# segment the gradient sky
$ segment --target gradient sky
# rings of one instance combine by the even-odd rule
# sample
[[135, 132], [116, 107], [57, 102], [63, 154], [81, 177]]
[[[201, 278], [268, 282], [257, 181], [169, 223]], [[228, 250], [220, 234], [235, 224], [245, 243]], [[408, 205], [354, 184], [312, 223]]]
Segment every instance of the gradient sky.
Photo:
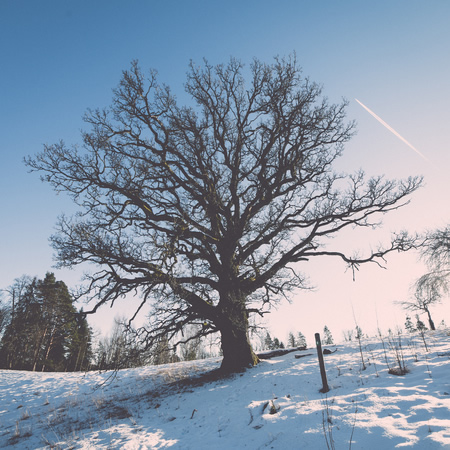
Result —
[[[190, 58], [200, 63], [205, 56], [211, 63], [227, 62], [231, 55], [249, 63], [254, 56], [268, 62], [276, 55], [287, 55], [295, 51], [306, 76], [324, 86], [324, 94], [335, 103], [343, 97], [349, 99], [348, 118], [358, 122], [358, 134], [347, 146], [337, 168], [350, 172], [362, 168], [369, 174], [383, 174], [394, 179], [423, 173], [427, 185], [413, 196], [409, 206], [385, 216], [383, 229], [369, 232], [346, 232], [338, 242], [349, 249], [369, 249], [388, 239], [391, 231], [405, 229], [412, 231], [441, 227], [450, 222], [449, 188], [450, 148], [450, 5], [449, 1], [379, 0], [375, 2], [347, 1], [201, 1], [99, 0], [93, 1], [39, 0], [0, 0], [0, 193], [0, 288], [5, 288], [23, 274], [42, 277], [51, 269], [72, 288], [79, 282], [81, 272], [53, 270], [52, 251], [48, 242], [58, 215], [75, 211], [70, 199], [61, 193], [58, 197], [48, 185], [41, 183], [37, 174], [28, 174], [22, 159], [43, 149], [42, 145], [63, 139], [69, 144], [79, 144], [83, 113], [89, 108], [108, 106], [123, 69], [129, 68], [131, 60], [138, 59], [143, 69], [158, 69], [160, 79], [171, 85], [180, 100], [184, 100], [183, 84]], [[409, 287], [424, 270], [414, 253], [389, 257], [387, 270], [363, 266], [354, 281], [340, 261], [317, 261], [304, 264], [303, 268], [317, 289], [313, 292], [295, 294], [292, 305], [284, 304], [266, 320], [273, 334], [284, 340], [290, 330], [303, 332], [312, 344], [314, 333], [328, 326], [338, 340], [343, 331], [354, 327], [353, 312], [363, 331], [373, 333], [377, 327], [376, 316], [382, 329], [404, 324], [405, 313], [392, 301], [407, 300]], [[90, 321], [97, 329], [108, 330], [115, 315], [122, 313], [120, 305], [116, 310], [103, 309]], [[366, 111], [355, 98], [369, 108], [426, 157], [427, 162]], [[443, 319], [450, 325], [450, 308], [448, 298], [445, 305], [435, 309], [436, 323]]]

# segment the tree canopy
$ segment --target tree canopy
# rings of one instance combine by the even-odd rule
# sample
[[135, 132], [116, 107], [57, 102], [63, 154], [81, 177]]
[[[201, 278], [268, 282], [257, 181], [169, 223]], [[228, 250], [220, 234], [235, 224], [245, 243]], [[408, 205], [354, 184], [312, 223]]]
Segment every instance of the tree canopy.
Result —
[[448, 293], [448, 288], [450, 276], [450, 225], [429, 232], [421, 249], [422, 257], [427, 265], [429, 271], [418, 279], [416, 283], [416, 296], [439, 300], [443, 295]]
[[51, 239], [59, 266], [72, 267], [88, 262], [99, 267], [89, 275], [85, 295], [95, 302], [94, 312], [101, 306], [129, 293], [139, 292], [143, 305], [148, 302], [152, 304], [151, 325], [141, 330], [143, 337], [151, 342], [164, 336], [171, 339], [189, 324], [198, 324], [199, 334], [221, 333], [224, 369], [236, 370], [257, 362], [248, 339], [249, 315], [266, 313], [269, 306], [294, 289], [307, 287], [301, 267], [311, 258], [332, 256], [339, 258], [352, 267], [371, 262], [379, 264], [388, 252], [410, 250], [417, 241], [401, 231], [387, 246], [357, 257], [333, 248], [329, 239], [345, 228], [376, 226], [380, 216], [407, 203], [407, 197], [421, 185], [421, 179], [387, 180], [382, 176], [367, 179], [362, 171], [350, 175], [334, 172], [333, 164], [354, 132], [354, 124], [345, 122], [346, 102], [331, 104], [322, 96], [320, 86], [303, 77], [295, 58], [277, 58], [269, 64], [254, 60], [248, 68], [233, 58], [226, 64], [214, 66], [205, 61], [202, 65], [190, 64], [185, 89], [194, 102], [188, 106], [180, 106], [170, 88], [158, 82], [156, 72], [143, 73], [135, 61], [123, 75], [109, 108], [89, 111], [84, 118], [90, 130], [83, 132], [83, 145], [70, 147], [63, 142], [45, 146], [43, 152], [26, 160], [31, 169], [43, 172], [42, 178], [59, 191], [68, 192], [81, 209], [73, 218], [60, 217], [58, 231]]

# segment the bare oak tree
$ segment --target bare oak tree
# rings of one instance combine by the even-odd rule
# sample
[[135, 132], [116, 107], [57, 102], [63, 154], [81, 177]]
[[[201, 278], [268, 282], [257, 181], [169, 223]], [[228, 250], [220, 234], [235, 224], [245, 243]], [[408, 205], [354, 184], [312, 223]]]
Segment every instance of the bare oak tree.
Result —
[[191, 62], [185, 88], [194, 101], [192, 106], [179, 106], [169, 87], [158, 83], [155, 71], [145, 75], [136, 62], [124, 73], [109, 109], [89, 111], [85, 118], [91, 130], [83, 133], [84, 146], [68, 148], [63, 142], [45, 147], [42, 153], [26, 161], [30, 169], [45, 172], [42, 178], [59, 191], [68, 192], [80, 207], [80, 213], [72, 218], [62, 217], [52, 241], [59, 265], [70, 267], [87, 262], [97, 265], [99, 270], [92, 274], [86, 292], [95, 303], [94, 312], [102, 305], [132, 292], [140, 292], [143, 305], [148, 302], [152, 305], [152, 324], [141, 331], [149, 342], [164, 336], [170, 339], [189, 324], [197, 324], [200, 334], [220, 333], [223, 356], [222, 369], [234, 371], [258, 363], [248, 338], [249, 315], [267, 312], [268, 306], [294, 289], [306, 287], [300, 264], [316, 257], [335, 256], [354, 268], [363, 263], [381, 264], [387, 252], [408, 250], [416, 245], [416, 240], [405, 233], [394, 235], [390, 244], [364, 256], [353, 256], [326, 246], [327, 240], [345, 228], [375, 226], [382, 214], [402, 206], [421, 183], [420, 177], [397, 181], [377, 177], [366, 180], [363, 171], [350, 175], [334, 173], [332, 166], [353, 134], [354, 124], [344, 122], [346, 102], [336, 105], [321, 97], [321, 88], [303, 77], [294, 58], [276, 59], [270, 65], [256, 60], [247, 68], [233, 58], [227, 65], [212, 66], [206, 62], [200, 67]]

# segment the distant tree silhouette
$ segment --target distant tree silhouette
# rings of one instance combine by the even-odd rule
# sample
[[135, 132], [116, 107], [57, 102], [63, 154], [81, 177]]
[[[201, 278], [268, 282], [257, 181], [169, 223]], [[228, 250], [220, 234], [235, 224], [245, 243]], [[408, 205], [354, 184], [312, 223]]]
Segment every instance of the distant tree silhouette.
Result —
[[307, 345], [307, 341], [303, 333], [302, 332], [298, 332], [297, 336], [296, 345], [298, 347], [306, 347]]
[[322, 344], [327, 345], [334, 344], [334, 341], [331, 333], [328, 327], [326, 326], [325, 325], [323, 332]]
[[416, 331], [416, 328], [415, 328], [410, 316], [408, 314], [406, 317], [405, 324], [405, 329], [410, 333], [414, 333], [412, 332]]
[[288, 344], [287, 342], [288, 347], [292, 347], [290, 348], [296, 347], [296, 340], [294, 334], [291, 332], [289, 332], [288, 339]]
[[274, 346], [274, 343], [272, 338], [269, 332], [266, 332], [266, 336], [264, 340], [264, 350], [272, 350]]

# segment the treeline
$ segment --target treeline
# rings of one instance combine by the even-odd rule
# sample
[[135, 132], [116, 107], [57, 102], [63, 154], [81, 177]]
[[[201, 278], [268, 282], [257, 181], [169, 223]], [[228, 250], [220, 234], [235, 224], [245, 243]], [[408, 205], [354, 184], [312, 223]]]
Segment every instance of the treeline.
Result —
[[[294, 334], [293, 332], [289, 332], [286, 346], [281, 340], [276, 337], [272, 337], [269, 332], [265, 332], [263, 338], [260, 338], [261, 342], [260, 349], [263, 350], [272, 350], [288, 348], [306, 348], [308, 344], [306, 338], [302, 332], [298, 332]], [[321, 342], [323, 345], [327, 345], [334, 344], [334, 340], [329, 328], [326, 326], [324, 326]]]
[[162, 337], [150, 347], [146, 342], [139, 339], [139, 332], [129, 326], [124, 319], [117, 319], [110, 335], [99, 340], [94, 354], [92, 367], [99, 370], [113, 370], [150, 365], [158, 365], [184, 361], [203, 359], [217, 356], [221, 354], [217, 339], [211, 336], [208, 340], [198, 337], [198, 329], [193, 324], [183, 331], [184, 340], [175, 347], [167, 337]]
[[[264, 343], [263, 350], [270, 350], [283, 349], [287, 346], [280, 340], [276, 337], [272, 338], [269, 332], [266, 332]], [[295, 335], [291, 331], [288, 336], [287, 347], [306, 347], [307, 344], [306, 339], [303, 333], [299, 332]]]
[[[206, 339], [200, 337], [199, 329], [192, 325], [183, 330], [182, 342], [175, 348], [167, 337], [162, 337], [150, 346], [140, 340], [138, 331], [131, 328], [125, 319], [117, 319], [109, 336], [96, 339], [87, 321], [82, 309], [78, 310], [66, 284], [62, 281], [57, 281], [53, 273], [47, 273], [43, 280], [24, 276], [16, 280], [13, 285], [4, 291], [8, 294], [0, 299], [0, 369], [40, 371], [65, 371], [114, 370], [151, 365], [167, 364], [181, 361], [202, 359], [221, 355], [220, 342], [217, 337], [210, 336]], [[261, 350], [274, 350], [289, 347], [307, 347], [307, 342], [302, 332], [289, 333], [286, 344], [277, 337], [272, 337], [269, 332], [261, 330], [254, 338], [258, 340], [254, 345]], [[324, 332], [324, 343], [333, 343], [331, 334], [326, 326]]]
[[74, 305], [74, 301], [65, 283], [61, 281], [57, 281], [53, 273], [47, 273], [43, 280], [25, 276], [17, 280], [7, 291], [9, 295], [9, 303], [2, 301], [0, 316], [0, 368], [7, 369], [38, 371], [72, 371], [89, 370], [92, 359], [92, 332], [82, 311], [78, 311]]
[[0, 301], [0, 369], [39, 371], [66, 371], [113, 370], [150, 365], [166, 364], [180, 361], [202, 359], [219, 355], [220, 351], [217, 340], [212, 337], [208, 340], [198, 338], [198, 331], [193, 325], [184, 330], [183, 342], [175, 349], [167, 337], [163, 337], [151, 346], [139, 340], [139, 332], [129, 327], [125, 319], [116, 321], [109, 336], [96, 338], [83, 313], [83, 309], [78, 310], [66, 284], [62, 281], [57, 281], [53, 273], [47, 273], [43, 280], [26, 276], [16, 279], [13, 285], [3, 291]]

